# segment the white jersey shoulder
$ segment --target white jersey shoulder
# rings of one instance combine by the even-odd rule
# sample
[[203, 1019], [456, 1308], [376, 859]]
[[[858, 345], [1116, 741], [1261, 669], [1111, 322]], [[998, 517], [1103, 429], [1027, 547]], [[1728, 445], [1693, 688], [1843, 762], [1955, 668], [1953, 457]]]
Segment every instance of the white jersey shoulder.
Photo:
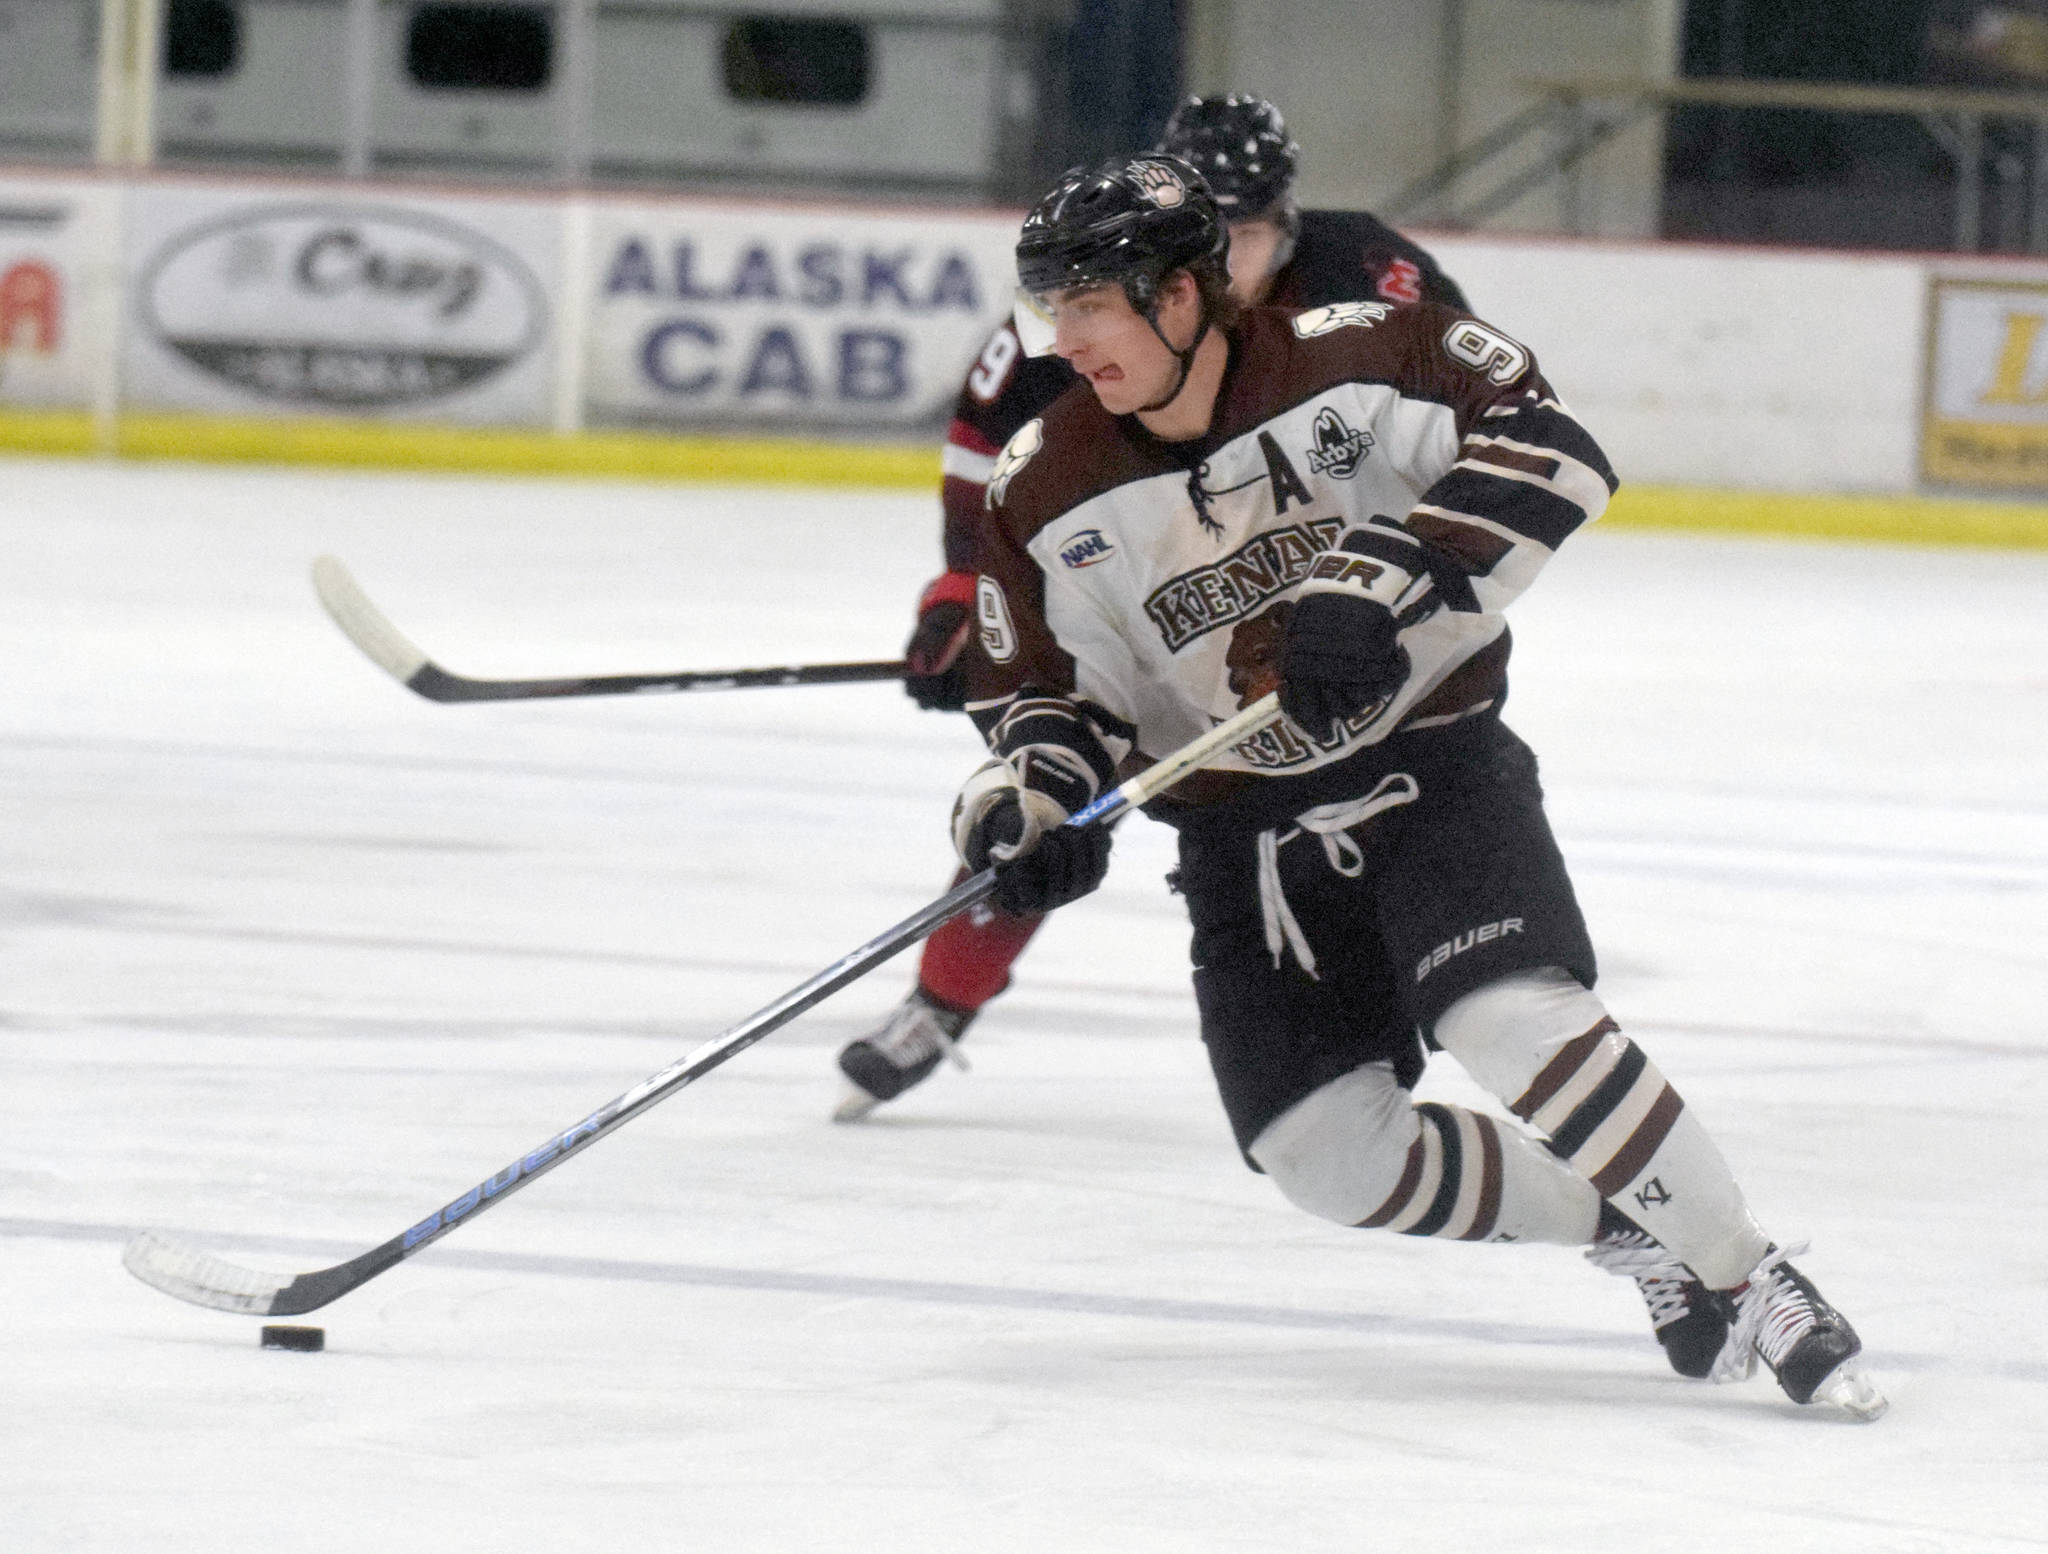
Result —
[[1044, 439], [1044, 418], [1033, 418], [1015, 432], [998, 455], [987, 482], [986, 505], [991, 509], [1002, 504], [1011, 481], [1042, 448]]
[[1292, 319], [1293, 332], [1301, 339], [1313, 338], [1347, 327], [1370, 327], [1390, 316], [1395, 310], [1390, 304], [1376, 302], [1346, 301], [1306, 310]]

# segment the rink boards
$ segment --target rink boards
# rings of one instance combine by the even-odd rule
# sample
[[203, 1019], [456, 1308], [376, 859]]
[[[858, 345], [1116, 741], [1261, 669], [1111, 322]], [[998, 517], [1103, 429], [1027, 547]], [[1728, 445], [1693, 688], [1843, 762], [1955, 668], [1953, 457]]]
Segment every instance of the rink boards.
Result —
[[[555, 194], [159, 175], [100, 179], [0, 173], [0, 447], [22, 450], [623, 476], [929, 486], [937, 481], [936, 434], [989, 330], [1010, 306], [1015, 213]], [[2034, 261], [1633, 244], [1467, 234], [1427, 239], [1482, 314], [1531, 344], [1555, 388], [1605, 443], [1625, 481], [1616, 522], [1985, 544], [2048, 544], [2048, 514], [2033, 506], [2048, 484], [2048, 265]]]

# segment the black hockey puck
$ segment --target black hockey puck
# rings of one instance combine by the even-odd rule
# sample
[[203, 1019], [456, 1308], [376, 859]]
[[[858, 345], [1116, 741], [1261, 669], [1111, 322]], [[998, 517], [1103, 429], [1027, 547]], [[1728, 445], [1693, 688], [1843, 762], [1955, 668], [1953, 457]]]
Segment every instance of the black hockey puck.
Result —
[[261, 1328], [261, 1348], [311, 1352], [318, 1352], [324, 1348], [324, 1329], [318, 1327], [283, 1325], [267, 1325]]

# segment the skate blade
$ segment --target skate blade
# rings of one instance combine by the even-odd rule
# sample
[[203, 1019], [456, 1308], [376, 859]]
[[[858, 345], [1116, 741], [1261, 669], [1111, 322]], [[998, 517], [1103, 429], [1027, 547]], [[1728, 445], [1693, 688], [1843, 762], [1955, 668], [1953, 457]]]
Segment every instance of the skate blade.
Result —
[[1852, 1359], [1837, 1367], [1815, 1390], [1810, 1400], [1810, 1404], [1824, 1404], [1838, 1407], [1862, 1422], [1873, 1422], [1887, 1411], [1889, 1402], [1860, 1367]]
[[841, 1099], [831, 1114], [833, 1122], [842, 1124], [861, 1121], [881, 1104], [880, 1100], [859, 1087], [849, 1084]]

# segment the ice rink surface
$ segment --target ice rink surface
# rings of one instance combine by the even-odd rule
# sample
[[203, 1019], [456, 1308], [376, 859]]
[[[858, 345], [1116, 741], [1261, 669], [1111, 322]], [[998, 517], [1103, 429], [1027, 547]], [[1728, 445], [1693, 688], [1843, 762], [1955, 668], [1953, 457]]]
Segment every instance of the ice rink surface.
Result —
[[[257, 1267], [312, 1269], [377, 1244], [935, 896], [949, 879], [945, 808], [979, 748], [965, 720], [919, 713], [890, 685], [442, 708], [408, 695], [354, 652], [313, 604], [306, 566], [327, 551], [447, 666], [479, 675], [647, 670], [893, 656], [936, 555], [935, 502], [916, 496], [4, 462], [0, 487], [0, 1543], [10, 1551], [1292, 1551], [1928, 1551], [2048, 1549], [2048, 557], [1586, 533], [1518, 605], [1513, 725], [1534, 744], [1603, 963], [1602, 993], [1718, 1136], [1766, 1224], [1859, 1327], [1893, 1411], [1871, 1427], [1791, 1407], [1766, 1378], [1719, 1389], [1668, 1372], [1633, 1289], [1562, 1249], [1424, 1243], [1311, 1221], [1237, 1162], [1195, 1036], [1168, 831], [1133, 820], [1104, 890], [1049, 926], [951, 1070], [861, 1127], [831, 1126], [833, 1052], [905, 991], [911, 963], [892, 963], [459, 1232], [320, 1313], [326, 1354], [259, 1351], [255, 1321], [186, 1307], [131, 1280], [118, 1257], [132, 1229], [167, 1227]], [[1439, 1057], [1423, 1091], [1478, 1104], [1478, 1091]]]

